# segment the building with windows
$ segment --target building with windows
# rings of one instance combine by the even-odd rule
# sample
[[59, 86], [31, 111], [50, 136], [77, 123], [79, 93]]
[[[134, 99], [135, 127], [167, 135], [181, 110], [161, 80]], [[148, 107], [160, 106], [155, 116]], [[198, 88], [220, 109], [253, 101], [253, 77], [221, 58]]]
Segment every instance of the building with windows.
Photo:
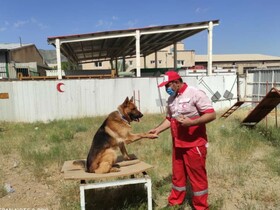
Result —
[[[212, 56], [212, 65], [213, 73], [237, 72], [241, 75], [245, 74], [247, 70], [252, 69], [265, 69], [280, 68], [280, 57], [276, 56], [265, 55], [259, 54], [223, 54], [217, 55], [218, 54]], [[207, 64], [208, 60], [207, 55], [196, 55], [194, 50], [185, 50], [184, 43], [182, 42], [178, 42], [176, 48], [177, 46], [177, 68], [189, 69], [191, 71], [201, 72], [205, 74], [207, 73]], [[169, 69], [174, 68], [174, 45], [171, 45], [147, 56], [145, 58], [141, 57], [141, 69], [147, 70], [146, 72], [152, 69]], [[82, 65], [83, 70], [100, 69], [111, 69], [111, 66], [116, 66], [107, 61], [95, 61], [95, 62]], [[135, 58], [128, 58], [125, 62], [125, 70], [123, 69], [122, 60], [118, 60], [118, 65], [120, 72], [129, 72], [135, 70], [136, 60]]]
[[[149, 55], [145, 57], [141, 57], [141, 67], [142, 69], [157, 68], [174, 68], [174, 45], [169, 46]], [[178, 42], [176, 46], [177, 48], [177, 68], [184, 68], [191, 67], [195, 65], [195, 52], [192, 50], [185, 50], [184, 47], [184, 43], [182, 42]], [[82, 66], [83, 70], [102, 69], [111, 69], [111, 65], [110, 61], [95, 61], [95, 62], [83, 64]], [[129, 72], [134, 69], [136, 68], [136, 58], [127, 58], [125, 62], [125, 69], [122, 69], [124, 65], [122, 65], [122, 60], [118, 60], [118, 65], [121, 71], [125, 72]], [[157, 64], [156, 62], [157, 59]]]
[[19, 72], [23, 76], [45, 76], [45, 70], [49, 68], [47, 64], [45, 63], [44, 59], [34, 44], [9, 43], [0, 43], [0, 75], [1, 79], [14, 79], [18, 78]]
[[[217, 55], [217, 54], [212, 56], [212, 62], [213, 71], [218, 70], [229, 71], [234, 70], [240, 74], [241, 75], [245, 74], [247, 70], [254, 69], [272, 69], [280, 68], [280, 57], [276, 56], [265, 55], [259, 54], [223, 54]], [[207, 67], [207, 55], [195, 55], [195, 65], [198, 66], [202, 66]]]

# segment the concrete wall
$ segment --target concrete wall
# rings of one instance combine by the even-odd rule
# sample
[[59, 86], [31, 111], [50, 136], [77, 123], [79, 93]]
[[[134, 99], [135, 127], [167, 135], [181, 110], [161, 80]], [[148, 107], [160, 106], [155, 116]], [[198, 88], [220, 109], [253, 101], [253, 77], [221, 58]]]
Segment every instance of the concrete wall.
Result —
[[30, 46], [26, 46], [16, 49], [17, 50], [12, 50], [9, 52], [10, 60], [16, 62], [21, 63], [36, 62], [41, 65], [44, 65], [44, 61], [43, 58], [35, 46], [36, 45], [28, 45]]
[[[41, 121], [46, 122], [59, 119], [67, 119], [85, 117], [89, 117], [101, 115], [106, 115], [112, 111], [116, 110], [117, 106], [122, 103], [125, 98], [135, 95], [137, 105], [143, 113], [158, 113], [165, 112], [165, 102], [168, 96], [163, 87], [158, 90], [157, 85], [163, 81], [163, 77], [154, 77], [150, 78], [125, 78], [103, 79], [64, 80], [28, 81], [6, 81], [0, 82], [0, 91], [9, 93], [9, 99], [0, 99], [0, 117], [1, 121], [21, 122], [32, 122]], [[220, 101], [213, 103], [216, 110], [232, 106], [236, 101], [237, 91], [235, 74], [230, 76], [192, 77], [183, 77], [183, 80], [189, 84], [203, 89], [210, 98], [218, 91], [221, 95]], [[223, 95], [226, 90], [231, 91], [234, 96], [232, 100], [224, 100]], [[62, 92], [58, 91], [57, 85], [61, 85]]]

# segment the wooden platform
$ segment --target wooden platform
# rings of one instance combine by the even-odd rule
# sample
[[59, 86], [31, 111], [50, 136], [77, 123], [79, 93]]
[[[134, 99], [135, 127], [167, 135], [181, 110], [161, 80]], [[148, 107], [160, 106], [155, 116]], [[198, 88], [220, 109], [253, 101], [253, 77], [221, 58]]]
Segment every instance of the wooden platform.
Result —
[[[135, 157], [135, 159], [128, 161], [123, 161], [121, 157], [118, 157], [117, 164], [122, 165], [119, 172], [112, 172], [104, 174], [100, 174], [90, 173], [85, 172], [85, 169], [78, 165], [73, 165], [74, 160], [65, 161], [61, 171], [64, 175], [64, 179], [69, 180], [80, 180], [80, 205], [82, 210], [86, 210], [86, 203], [85, 190], [93, 189], [110, 187], [127, 185], [142, 184], [146, 185], [147, 194], [148, 210], [152, 210], [152, 185], [151, 180], [146, 171], [154, 166], [152, 166], [138, 159], [137, 159], [133, 154], [129, 156]], [[137, 178], [133, 176], [138, 174], [142, 174], [142, 178]], [[103, 181], [107, 178], [114, 178], [114, 181]], [[130, 165], [126, 165], [132, 162], [136, 164]], [[119, 179], [123, 177], [129, 177], [125, 179]], [[88, 181], [94, 181], [92, 182], [86, 182]]]
[[[76, 160], [65, 161], [62, 168], [61, 172], [65, 173], [64, 174], [64, 179], [69, 180], [98, 180], [106, 178], [113, 178], [124, 177], [128, 176], [142, 173], [147, 171], [147, 170], [152, 168], [153, 166], [150, 165], [144, 162], [137, 159], [135, 160], [130, 160], [135, 162], [135, 164], [127, 166], [121, 166], [119, 172], [112, 172], [104, 174], [100, 174], [90, 173], [85, 172], [85, 169], [80, 166], [72, 164]], [[128, 161], [122, 161], [121, 164], [126, 165]]]

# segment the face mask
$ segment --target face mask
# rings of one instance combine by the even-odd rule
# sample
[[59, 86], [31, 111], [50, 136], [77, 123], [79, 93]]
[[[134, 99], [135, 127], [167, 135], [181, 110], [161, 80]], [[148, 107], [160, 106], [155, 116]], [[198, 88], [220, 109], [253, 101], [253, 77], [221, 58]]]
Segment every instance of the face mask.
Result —
[[170, 87], [169, 86], [166, 90], [166, 91], [170, 96], [174, 96], [175, 95], [175, 91]]

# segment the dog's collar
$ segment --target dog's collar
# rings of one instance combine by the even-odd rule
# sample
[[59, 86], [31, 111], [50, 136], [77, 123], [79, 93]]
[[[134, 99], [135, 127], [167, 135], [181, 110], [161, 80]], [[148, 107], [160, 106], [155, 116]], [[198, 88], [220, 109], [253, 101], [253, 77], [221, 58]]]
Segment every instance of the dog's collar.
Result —
[[123, 120], [128, 124], [130, 124], [130, 122], [126, 119], [124, 115], [123, 116], [119, 109], [117, 109], [117, 110], [120, 115], [122, 120]]

